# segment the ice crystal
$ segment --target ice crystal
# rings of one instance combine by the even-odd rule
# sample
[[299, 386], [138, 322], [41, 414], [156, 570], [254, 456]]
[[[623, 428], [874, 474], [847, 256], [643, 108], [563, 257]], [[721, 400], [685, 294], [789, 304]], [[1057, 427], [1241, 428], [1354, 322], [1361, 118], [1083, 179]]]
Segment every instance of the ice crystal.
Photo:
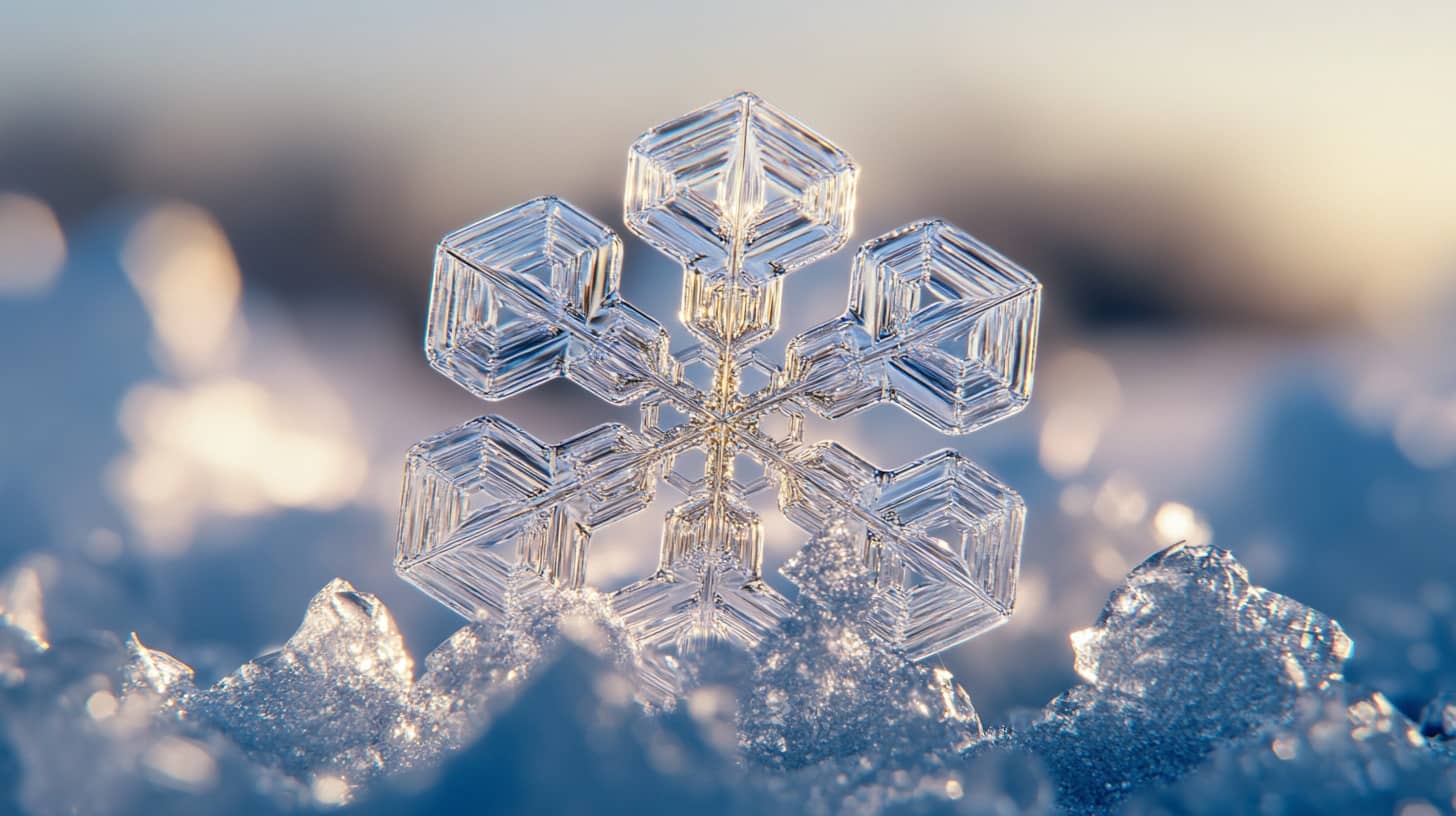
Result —
[[[835, 419], [882, 402], [893, 402], [944, 433], [968, 433], [1021, 409], [1030, 395], [1041, 287], [1029, 273], [941, 220], [915, 222], [864, 244], [854, 258], [847, 312], [792, 339], [781, 367], [753, 348], [777, 330], [785, 275], [844, 246], [851, 230], [858, 168], [840, 148], [756, 97], [744, 92], [646, 132], [630, 149], [624, 220], [631, 230], [684, 267], [680, 317], [700, 345], [673, 353], [663, 327], [619, 296], [622, 244], [609, 228], [565, 201], [548, 197], [526, 202], [444, 237], [438, 248], [426, 339], [427, 356], [435, 368], [482, 399], [500, 400], [562, 375], [610, 404], [641, 403], [639, 430], [608, 423], [551, 446], [497, 415], [477, 419], [422, 442], [407, 456], [396, 565], [402, 576], [463, 615], [502, 615], [515, 574], [569, 588], [582, 586], [589, 542], [596, 530], [648, 506], [659, 476], [686, 495], [665, 517], [657, 572], [615, 593], [612, 603], [642, 644], [668, 648], [726, 639], [752, 648], [790, 608], [762, 578], [763, 526], [746, 498], [772, 485], [785, 515], [812, 535], [822, 532], [831, 517], [849, 520], [881, 603], [867, 627], [912, 658], [934, 654], [1005, 620], [1013, 605], [1024, 507], [1017, 494], [950, 450], [884, 472], [835, 443], [803, 444], [804, 411]], [[688, 452], [702, 452], [702, 472], [688, 468]]]
[[309, 786], [323, 785], [330, 801], [346, 801], [359, 786], [382, 774], [435, 765], [446, 754], [476, 740], [494, 716], [509, 706], [524, 681], [567, 643], [588, 651], [630, 682], [628, 694], [644, 704], [664, 704], [676, 696], [676, 671], [639, 652], [637, 644], [614, 615], [607, 597], [589, 590], [565, 591], [518, 579], [508, 586], [504, 614], [464, 626], [424, 659], [424, 672], [416, 681], [411, 658], [387, 608], [374, 597], [337, 578], [315, 595], [296, 633], [278, 650], [251, 661], [209, 688], [195, 688], [192, 668], [166, 653], [146, 647], [133, 635], [120, 683], [125, 691], [154, 701], [155, 711], [181, 723], [190, 737], [224, 736], [258, 762]]
[[1324, 690], [1307, 693], [1296, 700], [1289, 719], [1267, 724], [1245, 738], [1221, 745], [1206, 764], [1167, 789], [1145, 794], [1129, 803], [1131, 813], [1223, 814], [1232, 813], [1366, 813], [1433, 814], [1447, 812], [1456, 804], [1456, 764], [1427, 745], [1418, 728], [1378, 692], [1360, 692], [1341, 683]]
[[[383, 736], [403, 712], [413, 680], [413, 663], [388, 610], [373, 596], [357, 591], [345, 581], [335, 579], [314, 597], [298, 630], [281, 649], [251, 661], [210, 688], [187, 695], [188, 718], [223, 733], [254, 756], [299, 778], [331, 774], [341, 779], [363, 779], [385, 767]], [[154, 675], [176, 675], [177, 667], [169, 667]]]
[[[1440, 738], [1449, 698], [1437, 698], [1420, 729], [1382, 696], [1335, 681], [1347, 643], [1328, 619], [1251, 584], [1228, 554], [1204, 548], [1175, 548], [1136, 570], [1078, 649], [1085, 669], [1097, 676], [1017, 726], [982, 738], [962, 694], [941, 671], [909, 661], [862, 621], [889, 600], [874, 590], [856, 531], [833, 523], [784, 568], [801, 590], [792, 619], [764, 639], [755, 665], [731, 641], [712, 641], [688, 657], [679, 704], [675, 708], [637, 706], [653, 667], [600, 592], [554, 589], [529, 576], [507, 585], [505, 613], [472, 621], [423, 660], [424, 674], [412, 682], [398, 632], [379, 601], [336, 580], [314, 598], [296, 635], [273, 656], [248, 664], [209, 689], [198, 690], [188, 665], [139, 641], [66, 634], [37, 610], [25, 625], [0, 617], [0, 640], [12, 664], [0, 692], [0, 810], [42, 813], [268, 813], [339, 806], [349, 813], [431, 813], [484, 807], [501, 813], [687, 809], [697, 813], [832, 814], [906, 813], [1191, 812], [1444, 812], [1456, 793], [1456, 758]], [[49, 644], [31, 637], [38, 625], [50, 632]]]
[[[0, 813], [166, 814], [195, 812], [201, 795], [229, 802], [239, 812], [272, 813], [279, 790], [228, 741], [189, 732], [168, 715], [168, 698], [134, 682], [139, 677], [127, 661], [127, 650], [112, 634], [99, 632], [83, 637], [61, 637], [46, 645], [10, 636], [21, 632], [13, 620], [0, 621], [0, 643], [30, 643], [16, 653], [10, 683], [0, 691]], [[26, 625], [44, 622], [38, 615]]]
[[1096, 810], [1119, 800], [1127, 791], [1175, 778], [1198, 763], [1221, 741], [1236, 738], [1286, 714], [1302, 692], [1321, 689], [1337, 679], [1353, 645], [1335, 621], [1288, 598], [1251, 584], [1246, 571], [1228, 552], [1209, 547], [1176, 545], [1149, 558], [1112, 594], [1096, 626], [1072, 634], [1078, 672], [1086, 682], [1058, 697], [1020, 733], [1019, 740], [1043, 757], [1060, 787], [1063, 807]]
[[1422, 732], [1433, 740], [1446, 745], [1451, 751], [1456, 752], [1456, 691], [1445, 691], [1439, 695], [1426, 706], [1422, 713], [1421, 724]]
[[676, 696], [675, 671], [641, 652], [613, 613], [606, 597], [590, 591], [553, 591], [525, 593], [508, 591], [505, 612], [499, 618], [479, 619], [455, 633], [425, 658], [424, 672], [411, 691], [406, 712], [389, 737], [400, 764], [411, 765], [431, 762], [441, 753], [466, 745], [483, 731], [493, 715], [502, 710], [543, 659], [550, 657], [565, 642], [590, 652], [622, 676], [630, 679], [638, 702], [662, 705]]
[[351, 813], [375, 814], [480, 812], [503, 813], [645, 813], [668, 812], [717, 813], [741, 812], [751, 806], [747, 786], [740, 783], [730, 758], [717, 751], [681, 712], [653, 716], [633, 701], [634, 679], [597, 637], [579, 630], [552, 650], [551, 657], [523, 682], [517, 692], [497, 700], [489, 729], [446, 756], [430, 784], [384, 785]]
[[872, 583], [856, 540], [843, 525], [833, 525], [809, 543], [784, 569], [801, 590], [801, 602], [792, 617], [760, 645], [749, 692], [739, 719], [747, 756], [758, 764], [781, 769], [811, 765], [832, 758], [876, 754], [875, 767], [897, 766], [910, 757], [923, 757], [931, 744], [948, 753], [963, 749], [980, 736], [981, 725], [968, 696], [945, 669], [924, 667], [908, 660], [864, 623], [871, 610]]

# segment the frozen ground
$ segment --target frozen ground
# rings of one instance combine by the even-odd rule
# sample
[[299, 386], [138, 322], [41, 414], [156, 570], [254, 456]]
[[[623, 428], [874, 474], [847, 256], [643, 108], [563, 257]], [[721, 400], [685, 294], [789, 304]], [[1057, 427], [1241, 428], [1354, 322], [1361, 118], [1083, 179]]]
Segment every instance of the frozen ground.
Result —
[[318, 592], [288, 643], [208, 685], [197, 685], [192, 669], [168, 654], [103, 633], [48, 641], [44, 607], [27, 572], [11, 574], [4, 600], [4, 796], [11, 805], [32, 813], [255, 812], [341, 807], [359, 813], [454, 812], [470, 806], [500, 812], [619, 812], [687, 808], [700, 812], [865, 813], [1144, 812], [1443, 812], [1456, 806], [1456, 754], [1447, 746], [1454, 710], [1448, 695], [1432, 702], [1421, 725], [1404, 716], [1382, 693], [1346, 684], [1341, 673], [1353, 644], [1337, 622], [1293, 600], [1251, 584], [1242, 564], [1216, 547], [1174, 545], [1132, 570], [1093, 625], [1071, 635], [1080, 682], [1038, 710], [986, 729], [950, 671], [907, 661], [874, 636], [864, 622], [874, 601], [851, 538], [841, 529], [810, 542], [786, 569], [802, 591], [793, 616], [752, 655], [710, 645], [666, 663], [640, 654], [594, 592], [534, 594], [497, 624], [468, 624], [428, 656], [419, 675], [394, 621], [380, 601], [337, 579]]

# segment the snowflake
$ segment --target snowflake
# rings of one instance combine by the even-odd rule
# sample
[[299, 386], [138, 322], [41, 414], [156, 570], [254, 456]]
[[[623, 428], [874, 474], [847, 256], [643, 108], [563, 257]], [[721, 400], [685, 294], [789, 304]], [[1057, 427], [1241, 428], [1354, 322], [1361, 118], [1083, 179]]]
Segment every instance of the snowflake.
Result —
[[1030, 397], [1041, 286], [1030, 274], [955, 227], [934, 219], [911, 224], [863, 244], [854, 258], [848, 311], [792, 340], [780, 367], [754, 349], [777, 330], [785, 275], [843, 247], [851, 230], [858, 168], [841, 149], [757, 97], [744, 92], [654, 128], [630, 148], [625, 203], [627, 227], [684, 267], [680, 318], [700, 344], [673, 354], [664, 328], [618, 295], [622, 242], [608, 227], [557, 197], [534, 199], [444, 237], [437, 251], [425, 349], [432, 366], [482, 399], [499, 400], [562, 376], [611, 404], [641, 403], [640, 429], [607, 423], [550, 446], [500, 416], [484, 416], [418, 444], [407, 457], [396, 566], [403, 577], [465, 616], [500, 614], [509, 585], [581, 587], [593, 531], [648, 506], [659, 475], [687, 496], [666, 515], [658, 571], [612, 595], [616, 611], [646, 647], [683, 647], [715, 637], [753, 646], [789, 610], [785, 599], [762, 579], [763, 527], [746, 499], [773, 486], [786, 517], [813, 534], [838, 521], [852, 526], [875, 581], [873, 625], [880, 636], [913, 658], [934, 654], [1007, 619], [1013, 603], [1024, 512], [1019, 496], [952, 450], [942, 450], [892, 470], [880, 471], [836, 442], [803, 443], [804, 411], [834, 419], [885, 401], [895, 403], [942, 432], [962, 435], [1018, 411]]

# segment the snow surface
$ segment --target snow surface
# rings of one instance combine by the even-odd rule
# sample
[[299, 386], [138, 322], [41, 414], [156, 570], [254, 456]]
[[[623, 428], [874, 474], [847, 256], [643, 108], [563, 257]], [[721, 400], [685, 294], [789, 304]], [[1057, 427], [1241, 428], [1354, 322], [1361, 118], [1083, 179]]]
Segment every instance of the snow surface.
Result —
[[425, 658], [420, 675], [391, 616], [378, 600], [337, 579], [318, 592], [288, 643], [204, 687], [182, 661], [140, 643], [103, 634], [46, 641], [45, 613], [24, 576], [11, 575], [0, 594], [0, 709], [6, 726], [0, 760], [0, 801], [32, 813], [261, 813], [340, 807], [356, 813], [495, 812], [899, 813], [1176, 812], [1436, 812], [1456, 808], [1456, 755], [1446, 747], [1456, 709], [1449, 694], [1433, 702], [1420, 725], [1405, 717], [1377, 692], [1345, 684], [1340, 672], [1353, 646], [1336, 621], [1254, 584], [1231, 554], [1211, 547], [1174, 546], [1134, 568], [1093, 626], [1072, 635], [1081, 683], [1037, 710], [984, 732], [968, 695], [942, 667], [909, 662], [865, 625], [877, 599], [849, 533], [838, 528], [812, 541], [783, 571], [801, 590], [794, 614], [751, 655], [717, 644], [673, 658], [641, 653], [596, 592], [517, 592], [503, 621], [470, 623]]

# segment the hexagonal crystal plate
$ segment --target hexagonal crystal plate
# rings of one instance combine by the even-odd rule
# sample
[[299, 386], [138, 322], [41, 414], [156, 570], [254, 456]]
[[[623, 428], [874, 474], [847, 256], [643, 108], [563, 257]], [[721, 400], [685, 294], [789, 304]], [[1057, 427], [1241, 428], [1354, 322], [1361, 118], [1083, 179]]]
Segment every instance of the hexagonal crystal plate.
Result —
[[421, 442], [408, 454], [396, 567], [402, 576], [468, 617], [480, 610], [503, 611], [505, 588], [513, 573], [529, 574], [568, 587], [581, 587], [585, 570], [586, 546], [593, 529], [642, 509], [652, 499], [652, 483], [637, 465], [647, 444], [621, 425], [605, 424], [550, 447], [500, 417], [483, 417]]
[[848, 313], [797, 337], [790, 346], [788, 370], [800, 382], [807, 401], [825, 417], [843, 416], [885, 399], [892, 400], [944, 433], [966, 434], [1021, 409], [1030, 397], [1042, 287], [1030, 274], [967, 234], [937, 219], [912, 224], [865, 243], [856, 254]]

